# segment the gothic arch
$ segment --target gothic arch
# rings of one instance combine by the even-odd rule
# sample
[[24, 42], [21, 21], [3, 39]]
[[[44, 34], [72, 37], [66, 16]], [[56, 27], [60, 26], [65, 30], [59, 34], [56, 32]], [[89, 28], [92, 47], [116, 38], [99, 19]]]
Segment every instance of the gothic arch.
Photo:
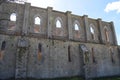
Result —
[[41, 16], [38, 14], [34, 16], [34, 28], [33, 26], [34, 30], [35, 33], [40, 33], [40, 29], [41, 25], [40, 27], [41, 23]]
[[115, 63], [114, 56], [113, 48], [110, 47], [109, 49], [110, 59], [112, 63]]
[[95, 27], [91, 22], [90, 27], [90, 31], [91, 37], [94, 41], [95, 39]]
[[35, 16], [34, 23], [34, 24], [39, 25], [41, 24], [41, 20], [39, 16], [37, 16], [36, 18]]
[[74, 30], [79, 31], [81, 26], [80, 25], [80, 24], [76, 19], [73, 24]]
[[58, 16], [55, 20], [55, 24], [56, 28], [62, 28], [63, 26], [63, 22], [61, 18], [59, 17]]
[[106, 42], [110, 42], [110, 38], [111, 34], [110, 32], [111, 32], [110, 28], [109, 28], [106, 26], [104, 26], [104, 30], [105, 38]]
[[64, 34], [64, 30], [65, 32], [64, 28], [63, 21], [61, 17], [56, 17], [54, 23], [54, 28], [53, 35], [58, 36], [63, 36]]
[[4, 53], [6, 46], [6, 41], [3, 41], [1, 45], [0, 52], [0, 60], [2, 60], [4, 55]]
[[73, 31], [73, 36], [75, 40], [78, 40], [83, 37], [80, 36], [83, 35], [82, 30], [82, 29], [78, 20], [74, 20], [73, 23], [73, 29], [72, 27]]
[[9, 18], [10, 18], [8, 29], [9, 30], [15, 30], [16, 27], [16, 23], [17, 17], [16, 13], [11, 13]]
[[10, 21], [16, 21], [16, 13], [12, 13], [10, 16]]

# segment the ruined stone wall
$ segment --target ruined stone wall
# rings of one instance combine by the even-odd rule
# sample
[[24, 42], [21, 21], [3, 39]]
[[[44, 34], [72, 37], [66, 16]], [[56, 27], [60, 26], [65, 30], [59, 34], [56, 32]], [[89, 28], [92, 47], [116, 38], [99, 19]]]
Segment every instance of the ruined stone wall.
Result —
[[[87, 78], [99, 77], [108, 76], [112, 76], [119, 75], [120, 73], [120, 61], [119, 48], [117, 45], [116, 36], [115, 34], [113, 22], [107, 22], [103, 21], [100, 19], [94, 19], [88, 18], [87, 14], [83, 16], [74, 15], [69, 11], [66, 12], [66, 13], [53, 10], [50, 6], [46, 9], [34, 7], [32, 6], [28, 3], [23, 4], [9, 3], [5, 3], [1, 5], [0, 6], [0, 60], [0, 79], [4, 79], [13, 77], [14, 78], [47, 78], [62, 77], [79, 76], [83, 76]], [[80, 51], [80, 44], [84, 44], [85, 45], [87, 50], [87, 54], [83, 52]], [[15, 21], [10, 19], [10, 17], [13, 12], [16, 17]], [[38, 22], [40, 23], [35, 24], [35, 20], [37, 16], [38, 18]]]

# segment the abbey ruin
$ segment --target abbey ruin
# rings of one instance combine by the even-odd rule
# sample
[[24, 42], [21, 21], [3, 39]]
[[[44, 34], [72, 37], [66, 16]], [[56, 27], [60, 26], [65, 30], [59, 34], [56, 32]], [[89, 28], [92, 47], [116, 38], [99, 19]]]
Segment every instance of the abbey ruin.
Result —
[[70, 12], [71, 11], [63, 12], [55, 11], [52, 7], [48, 7], [47, 9], [42, 8], [34, 7], [29, 3], [21, 4], [7, 2], [9, 3], [4, 3], [0, 5], [0, 79], [5, 79], [16, 78], [14, 79], [23, 78], [34, 78], [38, 79], [45, 78], [68, 77], [75, 76], [79, 76], [87, 78], [105, 77], [110, 76], [120, 76], [120, 48], [117, 44], [116, 36], [113, 22], [109, 22], [103, 21], [100, 18], [96, 19], [89, 18], [87, 15], [81, 16], [75, 15]]

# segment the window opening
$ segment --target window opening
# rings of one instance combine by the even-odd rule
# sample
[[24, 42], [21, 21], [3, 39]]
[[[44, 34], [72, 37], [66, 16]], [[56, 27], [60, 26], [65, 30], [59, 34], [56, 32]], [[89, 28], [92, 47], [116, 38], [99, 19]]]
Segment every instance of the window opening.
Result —
[[15, 30], [16, 24], [16, 13], [12, 13], [10, 16], [10, 18], [8, 30]]
[[90, 25], [90, 30], [92, 39], [96, 39], [94, 38], [95, 34], [93, 27], [93, 25]]
[[36, 17], [34, 20], [34, 31], [35, 33], [39, 33], [40, 32], [40, 28], [41, 20], [39, 17]]
[[61, 28], [62, 27], [61, 24], [60, 20], [57, 20], [56, 22], [56, 26], [57, 28]]
[[76, 24], [75, 23], [74, 28], [77, 32], [79, 29], [79, 28], [78, 24]]
[[14, 21], [15, 23], [16, 19], [16, 13], [12, 13], [10, 16], [10, 21]]
[[39, 42], [38, 47], [38, 60], [40, 60], [42, 56], [42, 46]]
[[109, 41], [109, 33], [105, 27], [105, 35], [106, 41], [110, 42]]
[[40, 25], [41, 19], [38, 17], [36, 17], [34, 23], [34, 24], [39, 25]]
[[90, 49], [92, 50], [92, 59], [93, 63], [96, 63], [96, 60], [94, 54], [94, 48]]
[[0, 60], [4, 59], [3, 58], [3, 54], [6, 46], [6, 42], [4, 41], [3, 41], [1, 46], [0, 55]]
[[1, 48], [2, 51], [5, 50], [6, 44], [5, 40], [4, 42], [3, 40]]
[[71, 62], [71, 55], [70, 48], [71, 48], [69, 44], [68, 49], [68, 61]]
[[111, 48], [110, 50], [111, 62], [114, 63], [115, 63], [113, 56], [114, 54]]

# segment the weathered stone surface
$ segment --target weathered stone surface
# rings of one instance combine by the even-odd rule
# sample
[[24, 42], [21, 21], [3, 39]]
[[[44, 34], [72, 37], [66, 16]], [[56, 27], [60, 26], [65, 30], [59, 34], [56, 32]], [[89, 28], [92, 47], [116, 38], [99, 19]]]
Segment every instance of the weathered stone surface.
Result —
[[[24, 4], [8, 3], [3, 3], [0, 7], [0, 19], [6, 18], [4, 20], [0, 20], [0, 56], [3, 56], [0, 60], [0, 79], [8, 79], [12, 77], [17, 79], [18, 78], [39, 78], [37, 79], [44, 78], [66, 77], [75, 76], [82, 76], [88, 79], [96, 77], [115, 76], [120, 76], [120, 48], [117, 44], [115, 32], [113, 23], [111, 22], [107, 22], [103, 21], [100, 19], [95, 20], [95, 19], [88, 18], [88, 16], [87, 15], [83, 16], [74, 15], [69, 12], [69, 11], [65, 13], [53, 10], [50, 6], [48, 9], [39, 8], [31, 6], [29, 3]], [[10, 16], [12, 13], [16, 13], [17, 20], [14, 23], [16, 26], [14, 30], [9, 30]], [[40, 20], [40, 25], [36, 25], [40, 28], [38, 33], [34, 32], [35, 23], [34, 22], [36, 17], [39, 17], [41, 21]], [[57, 19], [59, 19], [62, 26], [59, 28], [56, 27], [56, 23]], [[93, 36], [90, 28], [91, 23], [93, 26], [94, 31]], [[79, 30], [75, 30], [75, 23], [79, 24], [78, 28]], [[5, 40], [6, 44], [4, 45], [5, 49], [3, 52], [2, 44]], [[105, 32], [105, 28], [107, 28], [108, 32]], [[83, 47], [81, 46], [80, 48], [80, 45], [84, 45]], [[40, 44], [41, 46], [38, 45]]]

